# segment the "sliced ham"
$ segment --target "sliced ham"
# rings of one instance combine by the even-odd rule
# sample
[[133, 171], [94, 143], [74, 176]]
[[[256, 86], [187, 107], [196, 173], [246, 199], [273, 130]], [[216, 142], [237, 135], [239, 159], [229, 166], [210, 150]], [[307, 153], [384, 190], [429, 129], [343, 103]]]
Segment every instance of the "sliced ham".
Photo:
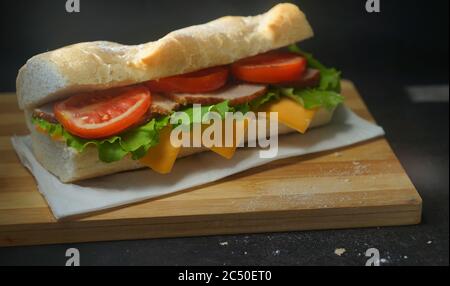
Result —
[[230, 105], [236, 105], [246, 103], [256, 98], [265, 94], [268, 88], [264, 85], [247, 84], [243, 83], [241, 84], [227, 86], [218, 90], [213, 92], [193, 94], [187, 93], [182, 93], [164, 94], [165, 97], [167, 97], [176, 102], [183, 105], [192, 104], [197, 104], [208, 105], [220, 103], [228, 100], [230, 103]]
[[34, 118], [38, 118], [43, 119], [48, 122], [51, 123], [58, 123], [58, 122], [52, 110], [45, 110], [45, 111], [39, 108], [36, 108], [33, 112], [32, 117]]
[[170, 113], [173, 111], [178, 109], [181, 105], [181, 104], [174, 101], [168, 98], [162, 96], [158, 94], [152, 93], [152, 103], [149, 110], [150, 113], [161, 114], [165, 115]]
[[129, 129], [142, 125], [150, 121], [151, 119], [156, 117], [160, 115], [167, 115], [176, 110], [181, 106], [180, 104], [160, 95], [156, 93], [152, 93], [152, 102], [150, 107], [146, 114], [138, 121], [132, 125]]

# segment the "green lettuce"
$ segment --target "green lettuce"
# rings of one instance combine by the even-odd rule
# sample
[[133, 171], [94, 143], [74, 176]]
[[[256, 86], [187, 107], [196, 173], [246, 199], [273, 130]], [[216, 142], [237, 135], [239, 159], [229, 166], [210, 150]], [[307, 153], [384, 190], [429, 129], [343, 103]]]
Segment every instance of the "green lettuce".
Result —
[[[225, 119], [226, 113], [229, 112], [233, 113], [238, 112], [245, 114], [250, 111], [250, 103], [246, 103], [238, 105], [232, 106], [230, 105], [228, 100], [217, 104], [205, 106], [202, 105], [200, 109], [200, 116], [195, 118], [194, 117], [194, 107], [189, 107], [181, 111], [188, 115], [190, 124], [196, 124], [201, 123], [202, 118], [209, 112], [214, 112], [218, 113], [221, 119]], [[182, 124], [181, 119], [180, 118], [177, 123], [173, 125], [175, 126]], [[262, 97], [267, 97], [267, 93], [266, 95]]]
[[271, 101], [278, 100], [280, 97], [280, 89], [276, 87], [270, 87], [267, 93], [263, 96], [257, 98], [249, 102], [249, 105], [252, 110], [256, 110], [261, 106]]
[[340, 95], [341, 89], [340, 83], [341, 81], [341, 72], [333, 68], [328, 68], [321, 63], [310, 54], [303, 51], [295, 45], [291, 45], [289, 48], [290, 51], [302, 55], [307, 61], [308, 67], [320, 70], [319, 71], [321, 76], [319, 86], [315, 88], [298, 89], [292, 88], [281, 88], [281, 93], [295, 100], [301, 104], [307, 109], [312, 109], [320, 107], [331, 109], [342, 103], [344, 98]]
[[169, 124], [169, 115], [158, 119], [154, 119], [143, 125], [132, 129], [123, 133], [104, 139], [99, 140], [93, 139], [84, 139], [73, 135], [66, 131], [60, 123], [52, 123], [40, 118], [33, 118], [33, 123], [53, 137], [53, 136], [62, 137], [65, 141], [67, 146], [74, 148], [79, 152], [82, 152], [89, 145], [93, 145], [97, 147], [99, 159], [102, 161], [107, 163], [121, 160], [126, 154], [131, 154], [132, 159], [136, 160], [143, 157], [149, 148], [158, 144], [159, 140], [159, 131]]
[[307, 61], [308, 67], [319, 70], [321, 77], [319, 87], [316, 89], [334, 91], [340, 93], [341, 72], [333, 68], [328, 68], [321, 63], [310, 54], [303, 51], [295, 45], [291, 45], [288, 49], [292, 52], [297, 53], [303, 56]]
[[321, 107], [325, 108], [330, 110], [335, 108], [338, 104], [342, 103], [343, 99], [341, 95], [333, 91], [316, 89], [302, 89], [300, 90], [292, 88], [281, 88], [281, 94], [290, 98], [294, 100], [303, 105], [305, 109], [313, 109]]
[[[234, 107], [233, 107], [229, 105], [229, 101], [224, 101], [222, 102], [217, 104], [205, 106], [203, 104], [200, 108], [200, 116], [194, 118], [194, 107], [189, 107], [179, 112], [183, 112], [188, 115], [190, 124], [196, 124], [201, 123], [201, 121], [204, 116], [205, 115], [210, 112], [215, 112], [219, 114], [222, 119], [224, 119], [226, 114], [226, 112], [233, 112], [235, 111]], [[176, 123], [175, 126], [182, 124], [181, 120], [179, 120], [177, 125]]]

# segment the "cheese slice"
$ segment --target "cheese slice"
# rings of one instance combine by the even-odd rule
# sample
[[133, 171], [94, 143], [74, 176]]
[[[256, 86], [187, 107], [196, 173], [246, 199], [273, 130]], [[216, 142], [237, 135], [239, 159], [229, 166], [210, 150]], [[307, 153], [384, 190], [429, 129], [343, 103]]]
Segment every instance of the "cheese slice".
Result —
[[[244, 124], [236, 124], [236, 121], [234, 121], [233, 126], [233, 136], [234, 140], [233, 142], [233, 146], [229, 147], [225, 147], [225, 123], [222, 124], [222, 144], [220, 147], [216, 146], [211, 146], [210, 150], [223, 157], [227, 159], [231, 159], [234, 155], [239, 144], [244, 140], [245, 134], [247, 132], [248, 124], [248, 119], [244, 119]], [[240, 132], [236, 132], [238, 128], [241, 128]]]
[[139, 160], [142, 164], [148, 167], [161, 174], [165, 174], [170, 173], [180, 151], [181, 147], [175, 147], [171, 144], [170, 139], [170, 135], [172, 128], [170, 125], [161, 130], [160, 134], [159, 143], [155, 146], [150, 148], [145, 156]]
[[[161, 174], [167, 174], [171, 171], [181, 148], [173, 146], [170, 141], [170, 135], [172, 128], [168, 126], [163, 129], [160, 133], [160, 142], [155, 146], [149, 149], [146, 155], [139, 160], [142, 164]], [[234, 123], [234, 147], [218, 147], [214, 146], [209, 149], [225, 158], [230, 159], [232, 158], [238, 145], [243, 139], [242, 134], [245, 134], [248, 125], [246, 120], [243, 125], [238, 125]], [[244, 128], [244, 132], [236, 132], [236, 126]], [[224, 125], [222, 131], [225, 135]], [[224, 140], [222, 146], [225, 142]], [[224, 136], [222, 136], [223, 140]]]
[[[316, 110], [310, 110], [306, 109], [295, 101], [283, 96], [280, 100], [264, 105], [259, 111], [268, 113], [273, 112], [278, 112], [278, 122], [279, 122], [301, 133], [305, 133], [312, 121], [316, 113]], [[241, 136], [237, 136], [247, 132], [248, 124], [248, 120], [245, 120], [244, 126], [240, 125], [244, 130], [244, 132], [236, 132], [236, 122], [234, 125], [234, 137], [235, 139], [233, 147], [213, 147], [209, 149], [225, 158], [230, 159], [234, 156], [237, 147], [243, 138], [236, 138]], [[225, 129], [223, 125], [223, 134], [225, 133]], [[267, 118], [269, 119], [270, 114], [267, 114]], [[222, 137], [224, 141], [224, 135]]]
[[[305, 133], [311, 123], [314, 116], [317, 110], [310, 110], [306, 109], [301, 105], [294, 101], [286, 97], [282, 97], [281, 99], [272, 103], [269, 103], [261, 107], [259, 111], [268, 113], [273, 112], [278, 112], [278, 121], [287, 126], [300, 132], [301, 133]], [[266, 115], [269, 117], [269, 114]]]
[[219, 155], [227, 159], [231, 159], [234, 155], [237, 147], [216, 147], [214, 146], [210, 148], [210, 150]]

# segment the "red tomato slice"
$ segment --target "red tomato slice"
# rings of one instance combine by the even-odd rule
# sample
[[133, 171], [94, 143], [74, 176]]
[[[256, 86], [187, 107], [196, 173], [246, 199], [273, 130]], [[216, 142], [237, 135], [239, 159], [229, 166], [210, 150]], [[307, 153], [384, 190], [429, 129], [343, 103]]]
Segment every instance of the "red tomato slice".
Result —
[[306, 69], [307, 63], [304, 58], [294, 53], [276, 51], [274, 52], [270, 52], [243, 59], [237, 62], [232, 65], [232, 73], [236, 78], [246, 82], [259, 83], [273, 84], [298, 80], [297, 79], [302, 76]]
[[172, 93], [199, 93], [217, 90], [225, 84], [227, 80], [229, 71], [227, 67], [223, 66], [219, 66], [185, 74], [150, 81], [146, 82], [147, 87], [153, 92]]
[[93, 139], [102, 138], [117, 134], [129, 127], [139, 120], [147, 111], [151, 103], [151, 95], [149, 90], [143, 86], [131, 87], [102, 91], [78, 94], [71, 97], [54, 105], [54, 112], [57, 119], [64, 127], [68, 132], [77, 136], [88, 139]]

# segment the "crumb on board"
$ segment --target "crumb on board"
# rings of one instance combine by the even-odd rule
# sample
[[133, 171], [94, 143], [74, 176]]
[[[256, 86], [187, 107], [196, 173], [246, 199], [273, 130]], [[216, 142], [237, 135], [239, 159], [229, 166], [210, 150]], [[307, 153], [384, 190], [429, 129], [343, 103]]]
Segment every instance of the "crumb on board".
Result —
[[228, 242], [226, 241], [218, 243], [222, 246], [227, 246], [228, 244]]
[[340, 152], [335, 152], [333, 155], [336, 157], [341, 157], [342, 155], [342, 153]]
[[336, 255], [341, 256], [346, 252], [346, 249], [344, 248], [336, 248], [334, 252]]

